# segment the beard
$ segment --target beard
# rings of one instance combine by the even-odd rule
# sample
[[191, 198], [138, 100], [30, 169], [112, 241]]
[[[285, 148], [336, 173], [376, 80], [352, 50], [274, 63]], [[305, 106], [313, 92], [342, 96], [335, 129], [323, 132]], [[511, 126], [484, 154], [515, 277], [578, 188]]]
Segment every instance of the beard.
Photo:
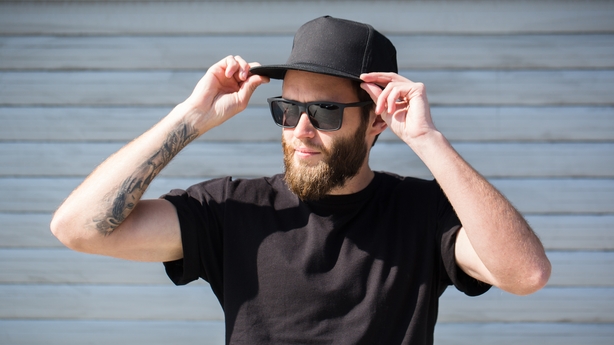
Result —
[[305, 146], [316, 149], [322, 153], [323, 158], [315, 166], [310, 166], [303, 162], [294, 162], [294, 149], [285, 140], [282, 135], [282, 144], [284, 155], [285, 174], [284, 178], [291, 191], [304, 201], [313, 201], [318, 200], [330, 193], [333, 189], [344, 186], [347, 181], [357, 175], [367, 155], [367, 147], [365, 135], [367, 125], [367, 121], [361, 121], [361, 125], [354, 134], [348, 137], [334, 139], [330, 149], [306, 141], [302, 142]]

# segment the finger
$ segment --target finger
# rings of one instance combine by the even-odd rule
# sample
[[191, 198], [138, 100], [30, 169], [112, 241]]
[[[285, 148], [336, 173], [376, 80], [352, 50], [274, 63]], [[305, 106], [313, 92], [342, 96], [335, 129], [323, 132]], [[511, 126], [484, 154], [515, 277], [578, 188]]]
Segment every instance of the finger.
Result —
[[236, 72], [240, 69], [240, 66], [233, 56], [227, 56], [224, 60], [226, 64], [225, 72], [224, 74], [226, 78], [232, 78]]
[[364, 81], [374, 83], [385, 87], [388, 83], [393, 82], [412, 82], [406, 78], [395, 73], [389, 72], [373, 72], [371, 73], [367, 73], [361, 74], [360, 78]]
[[261, 85], [269, 82], [270, 78], [258, 75], [250, 75], [245, 82], [242, 83], [238, 92], [238, 98], [244, 108], [247, 104], [256, 88]]
[[360, 86], [362, 89], [366, 91], [374, 102], [377, 102], [377, 100], [382, 91], [380, 87], [375, 84], [371, 83], [361, 83]]
[[393, 80], [390, 76], [383, 75], [380, 73], [374, 74], [376, 73], [372, 73], [370, 74], [363, 74], [360, 76], [363, 81], [366, 82], [375, 84], [383, 88], [389, 83]]
[[380, 94], [376, 103], [376, 106], [375, 110], [376, 114], [381, 114], [386, 110], [388, 97], [392, 89], [389, 84]]
[[254, 80], [253, 82], [257, 82], [261, 84], [265, 84], [270, 82], [270, 78], [265, 76], [257, 75], [250, 75], [250, 79], [247, 80], [249, 81], [253, 76]]
[[402, 91], [398, 85], [395, 85], [395, 86], [391, 88], [391, 92], [388, 94], [387, 101], [387, 112], [391, 114], [396, 110], [397, 102], [400, 98], [405, 96], [402, 93]]
[[370, 73], [364, 73], [360, 75], [360, 79], [367, 81], [367, 80], [372, 81], [389, 81], [393, 80], [395, 73], [387, 72], [372, 72]]
[[248, 69], [247, 67], [248, 77], [255, 75], [251, 73], [251, 68], [261, 66], [261, 64], [257, 62], [252, 62], [248, 63]]
[[235, 57], [234, 55], [235, 62], [236, 60], [239, 65], [239, 79], [244, 82], [247, 78], [249, 70], [249, 65], [243, 58], [238, 55], [236, 55]]

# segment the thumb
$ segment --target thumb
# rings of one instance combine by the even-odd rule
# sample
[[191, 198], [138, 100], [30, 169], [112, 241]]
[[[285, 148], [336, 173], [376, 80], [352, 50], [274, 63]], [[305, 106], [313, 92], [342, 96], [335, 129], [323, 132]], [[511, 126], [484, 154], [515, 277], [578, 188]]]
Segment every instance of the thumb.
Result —
[[238, 92], [238, 97], [241, 103], [247, 104], [257, 87], [270, 81], [268, 77], [257, 75], [250, 75], [245, 82], [242, 83]]

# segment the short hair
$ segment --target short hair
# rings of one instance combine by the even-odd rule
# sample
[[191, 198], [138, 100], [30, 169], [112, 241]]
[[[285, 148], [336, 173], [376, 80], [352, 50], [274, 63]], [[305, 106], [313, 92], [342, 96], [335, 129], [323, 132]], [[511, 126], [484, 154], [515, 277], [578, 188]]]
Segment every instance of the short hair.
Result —
[[[352, 80], [352, 85], [357, 95], [359, 102], [368, 101], [372, 100], [371, 96], [363, 89], [360, 86], [362, 82]], [[375, 109], [375, 103], [373, 103], [368, 105], [361, 107], [361, 121], [368, 122], [370, 115]], [[373, 141], [372, 146], [374, 145], [380, 135], [378, 134]]]

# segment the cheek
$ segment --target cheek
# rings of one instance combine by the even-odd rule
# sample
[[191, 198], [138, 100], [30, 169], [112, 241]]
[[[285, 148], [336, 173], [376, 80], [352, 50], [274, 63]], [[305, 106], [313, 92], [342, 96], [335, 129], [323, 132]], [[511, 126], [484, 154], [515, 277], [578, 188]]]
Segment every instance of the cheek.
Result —
[[292, 131], [289, 129], [282, 128], [282, 140], [283, 140], [287, 143], [291, 142], [292, 136]]
[[294, 129], [282, 129], [282, 141], [285, 141], [286, 145], [293, 146], [294, 143], [297, 142], [297, 138], [294, 135]]
[[342, 128], [341, 129], [346, 136], [353, 134], [361, 126], [362, 122], [362, 113], [360, 108], [346, 108], [343, 120]]

